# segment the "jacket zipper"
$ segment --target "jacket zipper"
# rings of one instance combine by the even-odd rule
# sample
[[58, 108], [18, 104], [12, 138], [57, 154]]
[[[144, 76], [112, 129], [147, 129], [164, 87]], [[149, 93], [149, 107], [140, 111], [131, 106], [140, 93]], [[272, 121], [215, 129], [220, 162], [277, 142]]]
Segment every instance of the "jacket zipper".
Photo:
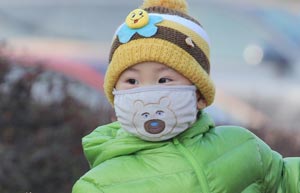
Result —
[[208, 186], [208, 183], [206, 178], [203, 172], [202, 165], [202, 164], [197, 162], [194, 157], [188, 149], [181, 144], [177, 138], [173, 138], [173, 143], [177, 146], [179, 150], [185, 157], [190, 163], [192, 166], [197, 176], [198, 180], [200, 184], [200, 187], [202, 191], [202, 193], [210, 193]]

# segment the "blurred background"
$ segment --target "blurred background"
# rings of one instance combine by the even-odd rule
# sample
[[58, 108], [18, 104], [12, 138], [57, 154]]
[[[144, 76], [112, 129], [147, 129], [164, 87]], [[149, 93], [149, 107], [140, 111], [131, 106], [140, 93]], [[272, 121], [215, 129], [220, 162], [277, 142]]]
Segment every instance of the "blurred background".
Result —
[[[114, 31], [130, 11], [140, 6], [143, 0], [120, 1], [77, 0], [0, 0], [0, 171], [0, 193], [49, 192], [63, 193], [70, 192], [74, 182], [89, 169], [83, 154], [80, 139], [99, 125], [110, 122], [114, 116], [113, 111], [103, 95], [102, 86], [104, 73], [107, 66], [109, 48]], [[216, 101], [206, 111], [212, 115], [217, 125], [230, 124], [243, 126], [255, 133], [284, 156], [300, 156], [300, 137], [299, 133], [300, 113], [300, 0], [267, 0], [263, 1], [253, 0], [238, 1], [228, 0], [189, 0], [190, 15], [198, 19], [208, 33], [212, 42], [211, 53], [211, 75], [217, 87]]]

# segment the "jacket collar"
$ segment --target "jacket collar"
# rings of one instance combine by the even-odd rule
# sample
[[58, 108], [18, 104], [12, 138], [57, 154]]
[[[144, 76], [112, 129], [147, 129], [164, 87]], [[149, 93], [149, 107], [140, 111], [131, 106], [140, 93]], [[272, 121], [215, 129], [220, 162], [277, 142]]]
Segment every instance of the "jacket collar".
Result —
[[[163, 141], [159, 142], [153, 142], [145, 141], [134, 136], [130, 134], [123, 130], [118, 122], [115, 122], [110, 124], [99, 127], [90, 134], [83, 138], [83, 147], [85, 155], [89, 162], [91, 167], [94, 167], [107, 160], [118, 156], [129, 155], [139, 151], [148, 150], [158, 148], [169, 144], [173, 142], [172, 140]], [[214, 124], [208, 113], [200, 112], [197, 120], [191, 127], [181, 134], [176, 137], [180, 141], [191, 139], [204, 133], [214, 126]]]
[[197, 120], [191, 127], [181, 134], [177, 136], [177, 139], [182, 140], [192, 138], [196, 136], [201, 135], [204, 133], [205, 133], [211, 129], [211, 128], [215, 127], [214, 121], [212, 119], [207, 113], [199, 111], [198, 118]]

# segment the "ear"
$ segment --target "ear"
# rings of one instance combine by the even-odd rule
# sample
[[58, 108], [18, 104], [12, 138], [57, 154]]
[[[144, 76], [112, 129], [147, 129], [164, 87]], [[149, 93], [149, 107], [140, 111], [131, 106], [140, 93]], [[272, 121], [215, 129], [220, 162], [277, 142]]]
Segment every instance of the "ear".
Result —
[[207, 107], [207, 103], [205, 99], [199, 90], [196, 91], [197, 103], [197, 109], [200, 110], [205, 109], [203, 108]]
[[160, 99], [159, 104], [164, 107], [166, 107], [170, 105], [170, 101], [169, 98], [165, 97], [164, 97]]
[[206, 106], [207, 108], [207, 104], [205, 100], [205, 99], [200, 98], [197, 102], [197, 106], [198, 110], [201, 110], [205, 108]]
[[144, 105], [143, 101], [139, 100], [138, 100], [134, 102], [134, 106], [135, 110], [139, 110], [143, 108], [144, 106]]

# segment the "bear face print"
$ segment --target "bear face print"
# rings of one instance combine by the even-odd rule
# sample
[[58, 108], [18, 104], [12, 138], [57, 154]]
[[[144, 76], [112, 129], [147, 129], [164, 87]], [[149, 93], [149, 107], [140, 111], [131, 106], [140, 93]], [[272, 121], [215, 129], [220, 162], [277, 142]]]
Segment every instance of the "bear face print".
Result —
[[133, 116], [133, 124], [137, 132], [143, 135], [148, 136], [154, 136], [158, 137], [163, 136], [172, 131], [175, 127], [177, 123], [177, 119], [175, 114], [171, 108], [170, 99], [166, 97], [162, 97], [157, 103], [151, 103], [145, 104], [143, 101], [139, 100], [135, 101], [134, 104], [135, 112]]

